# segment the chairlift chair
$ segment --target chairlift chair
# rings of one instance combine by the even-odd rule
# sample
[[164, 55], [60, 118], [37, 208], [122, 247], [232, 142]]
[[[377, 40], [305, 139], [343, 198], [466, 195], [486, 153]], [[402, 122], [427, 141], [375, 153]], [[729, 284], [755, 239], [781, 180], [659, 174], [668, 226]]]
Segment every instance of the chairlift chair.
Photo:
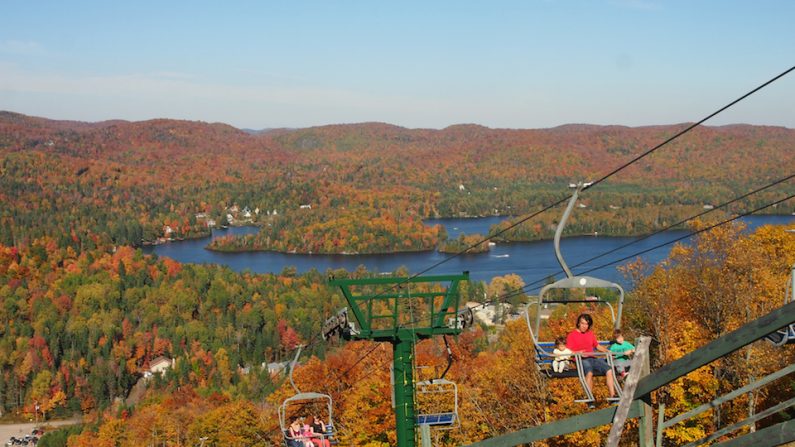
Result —
[[416, 382], [415, 387], [417, 398], [417, 406], [416, 425], [428, 425], [437, 429], [453, 429], [460, 426], [460, 419], [458, 413], [458, 391], [456, 383], [445, 379], [435, 379]]
[[765, 336], [765, 339], [772, 343], [776, 346], [783, 346], [783, 345], [795, 343], [795, 323], [785, 327]]
[[[795, 323], [794, 323], [769, 334], [764, 338], [776, 346], [782, 346], [795, 343]], [[789, 303], [795, 301], [795, 265], [793, 265], [791, 271], [787, 288], [788, 289], [785, 294], [784, 305]]]
[[349, 320], [347, 307], [341, 309], [334, 315], [325, 320], [321, 329], [321, 335], [324, 340], [328, 340], [333, 337], [340, 337], [346, 340], [350, 340], [352, 335], [357, 333], [354, 323]]
[[278, 409], [279, 422], [283, 437], [284, 443], [286, 447], [301, 447], [302, 441], [290, 435], [290, 420], [296, 416], [297, 411], [291, 412], [290, 407], [297, 408], [303, 410], [308, 407], [311, 409], [312, 413], [319, 412], [322, 407], [322, 418], [326, 427], [325, 433], [319, 433], [321, 439], [329, 439], [333, 445], [335, 442], [336, 431], [333, 419], [333, 401], [330, 395], [314, 392], [301, 392], [295, 384], [292, 375], [303, 346], [299, 346], [295, 357], [290, 366], [290, 372], [289, 379], [293, 387], [297, 391], [295, 395], [285, 399]]
[[474, 313], [471, 307], [465, 306], [463, 309], [459, 309], [455, 317], [448, 317], [447, 322], [447, 326], [454, 329], [464, 329], [470, 327], [474, 324]]
[[303, 392], [290, 397], [285, 400], [279, 408], [279, 420], [286, 447], [292, 447], [292, 441], [299, 441], [291, 436], [289, 431], [290, 421], [295, 415], [293, 414], [291, 418], [287, 418], [291, 407], [303, 409], [309, 406], [316, 410], [318, 406], [326, 408], [322, 416], [328, 416], [323, 418], [326, 428], [326, 432], [318, 434], [323, 438], [328, 439], [333, 438], [336, 434], [332, 418], [332, 412], [333, 402], [331, 396], [326, 394], [311, 392]]
[[[585, 276], [572, 276], [543, 287], [536, 303], [536, 319], [534, 328], [530, 321], [529, 312], [530, 304], [525, 314], [525, 318], [536, 352], [536, 363], [540, 371], [550, 378], [554, 379], [576, 377], [578, 378], [586, 395], [586, 399], [578, 399], [577, 402], [591, 402], [595, 400], [591, 390], [586, 386], [585, 377], [582, 365], [582, 353], [573, 353], [576, 369], [568, 369], [561, 372], [552, 371], [552, 362], [556, 359], [553, 353], [554, 345], [554, 338], [550, 340], [541, 340], [539, 336], [541, 327], [541, 317], [544, 306], [548, 304], [561, 304], [590, 303], [607, 306], [610, 311], [614, 329], [620, 329], [620, 320], [624, 297], [624, 290], [620, 285], [596, 278]], [[547, 299], [548, 294], [555, 289], [578, 289], [583, 287], [613, 289], [618, 291], [619, 295], [617, 306], [617, 314], [610, 302], [600, 299], [569, 300]], [[597, 353], [588, 354], [594, 356], [604, 356], [613, 373], [613, 379], [618, 399], [623, 393], [617, 379], [613, 356], [608, 353]], [[611, 342], [599, 339], [599, 344], [607, 347]]]
[[452, 365], [453, 359], [449, 343], [445, 335], [444, 338], [445, 348], [447, 352], [447, 365], [440, 378], [420, 381], [415, 384], [416, 404], [417, 411], [416, 416], [416, 426], [427, 425], [438, 430], [448, 430], [457, 428], [461, 425], [458, 413], [458, 389], [456, 383], [444, 378]]
[[[560, 238], [567, 220], [576, 202], [579, 193], [585, 185], [579, 182], [576, 188], [556, 229], [554, 240], [555, 254], [567, 277], [542, 287], [536, 305], [536, 319], [534, 327], [530, 322], [529, 310], [532, 304], [528, 304], [525, 314], [525, 318], [536, 352], [535, 360], [538, 368], [543, 374], [552, 379], [578, 377], [587, 398], [575, 400], [579, 402], [592, 402], [596, 399], [586, 383], [582, 362], [582, 353], [573, 353], [576, 369], [568, 369], [561, 372], [556, 372], [552, 369], [554, 340], [540, 340], [539, 335], [541, 327], [542, 310], [550, 304], [560, 304], [565, 305], [579, 303], [606, 305], [610, 311], [614, 329], [620, 329], [624, 296], [624, 291], [620, 284], [588, 276], [574, 276], [564, 261], [560, 251]], [[617, 310], [609, 301], [595, 297], [591, 297], [584, 299], [561, 299], [548, 297], [553, 290], [561, 290], [584, 289], [587, 288], [610, 289], [618, 291]], [[617, 395], [616, 399], [621, 398], [622, 390], [618, 382], [612, 355], [608, 353], [589, 353], [590, 356], [604, 356], [610, 368], [613, 372], [613, 379]], [[609, 346], [610, 341], [599, 341], [600, 345]]]

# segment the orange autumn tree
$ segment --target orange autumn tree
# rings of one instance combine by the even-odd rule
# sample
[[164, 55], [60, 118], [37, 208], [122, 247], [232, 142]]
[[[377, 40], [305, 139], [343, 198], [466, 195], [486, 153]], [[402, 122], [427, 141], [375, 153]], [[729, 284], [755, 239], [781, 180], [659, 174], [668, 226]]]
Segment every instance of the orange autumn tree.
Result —
[[[508, 323], [492, 349], [475, 353], [464, 349], [456, 351], [459, 355], [448, 376], [459, 385], [459, 413], [462, 423], [461, 429], [444, 433], [445, 445], [458, 445], [536, 425], [544, 420], [544, 391], [543, 384], [535, 366], [531, 340], [523, 321], [516, 320]], [[481, 330], [460, 335], [456, 348], [467, 346], [469, 333], [474, 337], [486, 337]]]

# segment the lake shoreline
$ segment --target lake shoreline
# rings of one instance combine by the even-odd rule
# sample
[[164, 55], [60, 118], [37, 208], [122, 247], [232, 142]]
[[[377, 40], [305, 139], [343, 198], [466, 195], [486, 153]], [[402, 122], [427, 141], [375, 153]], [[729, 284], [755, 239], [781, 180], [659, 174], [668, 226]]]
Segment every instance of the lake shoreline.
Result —
[[[459, 254], [459, 251], [444, 251], [439, 248], [444, 242], [443, 240], [437, 247], [417, 250], [402, 250], [378, 252], [331, 252], [327, 253], [315, 252], [284, 251], [269, 249], [252, 248], [248, 249], [220, 249], [211, 247], [209, 242], [203, 249], [218, 253], [230, 254], [253, 253], [272, 253], [288, 255], [321, 256], [347, 256], [384, 255], [437, 252], [443, 254]], [[161, 245], [189, 241], [207, 239], [214, 240], [213, 232], [219, 230], [227, 230], [231, 228], [261, 228], [261, 225], [251, 224], [249, 225], [231, 225], [226, 228], [219, 228], [210, 230], [209, 234], [202, 234], [194, 236], [158, 241], [143, 241], [140, 247], [153, 247]], [[423, 222], [438, 222], [434, 224], [425, 224], [430, 227], [447, 222], [476, 222], [488, 219], [503, 221], [508, 220], [517, 216], [495, 216], [473, 217], [468, 216], [456, 218], [431, 218], [423, 220]], [[585, 232], [576, 234], [569, 234], [562, 236], [561, 240], [579, 237], [626, 238], [645, 237], [645, 233], [613, 233]], [[499, 236], [492, 237], [485, 233], [462, 233], [467, 235], [478, 234], [483, 234], [484, 239], [488, 237], [488, 241], [495, 243], [504, 244], [530, 243], [551, 241], [555, 238], [540, 237], [536, 239], [518, 239], [514, 240], [504, 239]], [[762, 214], [755, 217], [787, 218], [791, 217], [795, 218], [795, 214]], [[662, 231], [687, 231], [685, 226], [669, 228]], [[489, 250], [474, 252], [469, 251], [461, 254], [479, 254], [488, 253]], [[455, 240], [448, 235], [448, 241]]]
[[[235, 271], [278, 274], [288, 267], [293, 268], [299, 273], [343, 269], [349, 271], [365, 268], [372, 272], [393, 272], [404, 267], [410, 272], [426, 271], [431, 267], [438, 274], [456, 274], [470, 270], [470, 277], [477, 281], [491, 281], [493, 277], [513, 273], [523, 276], [526, 285], [552, 276], [561, 278], [552, 240], [496, 243], [489, 252], [459, 255], [441, 253], [435, 250], [386, 254], [308, 254], [265, 251], [221, 252], [206, 250], [207, 239], [143, 247], [144, 253], [167, 257], [182, 263], [213, 264], [226, 266]], [[598, 254], [612, 252], [601, 261], [589, 261], [579, 268], [580, 271], [595, 269], [590, 275], [625, 284], [625, 279], [615, 267], [630, 261], [610, 262], [624, 258], [633, 259], [639, 256], [650, 265], [654, 265], [666, 258], [675, 239], [687, 244], [688, 231], [677, 230], [663, 232], [652, 236], [618, 237], [597, 235], [569, 236], [561, 240], [561, 250], [568, 264], [573, 266]], [[496, 218], [444, 220], [450, 238], [456, 238], [461, 233], [484, 233], [491, 224], [498, 222]], [[750, 230], [762, 225], [795, 225], [795, 215], [753, 217], [745, 220]], [[240, 235], [257, 231], [257, 227], [233, 227], [226, 230], [213, 230], [213, 237]]]

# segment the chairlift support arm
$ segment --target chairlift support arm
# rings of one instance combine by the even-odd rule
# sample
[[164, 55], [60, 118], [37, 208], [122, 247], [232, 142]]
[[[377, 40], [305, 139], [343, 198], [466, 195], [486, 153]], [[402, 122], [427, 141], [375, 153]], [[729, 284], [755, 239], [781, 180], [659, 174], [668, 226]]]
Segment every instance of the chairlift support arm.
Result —
[[572, 195], [565, 210], [560, 222], [558, 224], [554, 236], [554, 245], [556, 257], [563, 270], [569, 278], [573, 277], [573, 274], [565, 262], [560, 251], [560, 239], [564, 228], [577, 200], [579, 192], [583, 189], [583, 183], [579, 182], [575, 187], [574, 193]]
[[289, 379], [292, 386], [295, 390], [297, 394], [300, 394], [301, 392], [294, 382], [293, 377], [293, 372], [297, 363], [299, 357], [304, 346], [299, 344], [296, 354], [294, 358], [290, 364], [290, 370]]

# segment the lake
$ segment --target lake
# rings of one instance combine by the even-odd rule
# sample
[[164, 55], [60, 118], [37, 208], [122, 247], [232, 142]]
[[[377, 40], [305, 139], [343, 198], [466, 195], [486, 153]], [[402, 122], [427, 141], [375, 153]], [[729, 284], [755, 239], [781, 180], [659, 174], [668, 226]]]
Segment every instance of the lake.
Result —
[[[374, 272], [392, 272], [401, 267], [407, 267], [411, 274], [456, 274], [469, 270], [472, 280], [489, 281], [494, 277], [514, 273], [520, 275], [527, 284], [542, 283], [550, 274], [562, 279], [561, 269], [555, 257], [552, 240], [523, 243], [497, 244], [487, 253], [455, 256], [436, 252], [406, 253], [371, 255], [348, 255], [290, 254], [267, 252], [222, 253], [204, 249], [211, 238], [232, 234], [238, 235], [258, 232], [257, 227], [233, 227], [228, 229], [214, 230], [211, 237], [144, 247], [143, 252], [171, 258], [182, 263], [211, 263], [225, 265], [238, 272], [248, 270], [258, 273], [279, 273], [289, 266], [301, 273], [314, 269], [324, 273], [327, 269], [343, 269], [351, 271], [363, 266]], [[667, 231], [630, 245], [606, 256], [577, 267], [575, 265], [595, 256], [640, 239], [639, 237], [620, 237], [584, 236], [561, 239], [561, 253], [574, 274], [581, 274], [588, 269], [597, 269], [586, 274], [627, 285], [626, 281], [614, 266], [605, 264], [627, 257], [634, 259], [636, 254], [686, 235], [686, 231]], [[455, 238], [460, 234], [487, 233], [490, 226], [502, 221], [506, 217], [487, 217], [470, 219], [429, 219], [425, 221], [428, 225], [444, 224], [450, 238]], [[795, 216], [749, 216], [741, 219], [751, 229], [767, 224], [783, 225], [795, 223]], [[657, 264], [669, 255], [671, 244], [642, 254], [642, 258], [649, 264]], [[530, 288], [529, 293], [538, 290]]]

